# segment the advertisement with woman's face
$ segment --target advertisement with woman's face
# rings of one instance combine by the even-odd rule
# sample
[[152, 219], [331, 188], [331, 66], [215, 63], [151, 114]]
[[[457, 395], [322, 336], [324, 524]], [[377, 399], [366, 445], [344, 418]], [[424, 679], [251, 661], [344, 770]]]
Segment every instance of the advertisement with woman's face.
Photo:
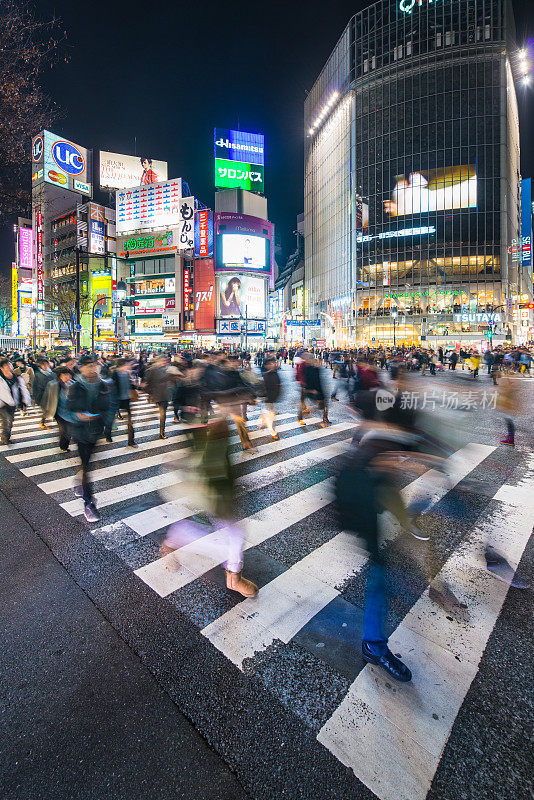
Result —
[[241, 317], [247, 317], [253, 319], [265, 319], [265, 279], [246, 275], [217, 275], [217, 315], [222, 318]]

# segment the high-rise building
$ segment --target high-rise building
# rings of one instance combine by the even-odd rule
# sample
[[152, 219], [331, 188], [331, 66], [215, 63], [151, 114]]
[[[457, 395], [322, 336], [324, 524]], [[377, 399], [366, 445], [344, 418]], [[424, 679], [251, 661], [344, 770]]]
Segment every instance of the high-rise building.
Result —
[[521, 336], [512, 311], [532, 295], [532, 263], [519, 257], [516, 243], [521, 240], [521, 187], [518, 113], [514, 81], [519, 65], [511, 4], [506, 0], [380, 0], [352, 17], [305, 102], [305, 286], [309, 317], [322, 317], [328, 345], [371, 345], [400, 343], [467, 344], [480, 347], [493, 336], [495, 341]]

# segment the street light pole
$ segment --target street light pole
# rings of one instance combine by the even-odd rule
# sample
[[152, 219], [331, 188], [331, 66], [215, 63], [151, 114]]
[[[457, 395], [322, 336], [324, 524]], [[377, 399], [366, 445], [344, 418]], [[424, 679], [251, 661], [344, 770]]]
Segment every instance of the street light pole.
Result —
[[37, 314], [37, 310], [35, 306], [32, 306], [30, 312], [32, 320], [33, 347], [34, 351], [37, 347], [36, 338], [36, 330]]
[[75, 313], [75, 341], [76, 355], [78, 355], [80, 350], [80, 283], [80, 251], [78, 245], [75, 249], [76, 286]]
[[104, 300], [110, 300], [109, 296], [105, 295], [106, 296], [100, 296], [95, 302], [92, 307], [91, 318], [91, 351], [94, 355], [94, 332], [95, 312], [96, 306]]
[[397, 312], [392, 310], [391, 314], [393, 321], [393, 336], [394, 340], [393, 344], [395, 350], [396, 348], [396, 324]]

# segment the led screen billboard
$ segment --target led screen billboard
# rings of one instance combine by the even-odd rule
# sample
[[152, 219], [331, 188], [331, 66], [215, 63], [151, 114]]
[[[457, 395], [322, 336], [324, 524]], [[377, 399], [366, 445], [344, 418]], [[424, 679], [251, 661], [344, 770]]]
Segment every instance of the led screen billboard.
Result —
[[168, 167], [167, 162], [153, 159], [147, 156], [131, 156], [104, 151], [100, 151], [99, 166], [99, 179], [101, 188], [122, 189], [168, 181]]
[[216, 188], [240, 188], [257, 192], [264, 192], [264, 165], [256, 165], [250, 162], [245, 162], [216, 158], [215, 161], [215, 184]]
[[239, 267], [247, 269], [265, 269], [268, 262], [268, 240], [260, 237], [244, 234], [237, 234], [229, 233], [220, 235], [222, 251], [222, 260], [224, 264], [228, 266]]
[[273, 224], [265, 220], [253, 216], [231, 212], [221, 212], [215, 215], [216, 249], [216, 269], [237, 269], [267, 272], [271, 272], [272, 262], [272, 252]]
[[252, 133], [228, 129], [215, 128], [214, 133], [214, 155], [216, 159], [244, 162], [256, 165], [264, 165], [264, 151], [265, 137], [261, 134]]
[[397, 176], [395, 185], [389, 200], [384, 201], [384, 212], [391, 217], [395, 217], [447, 210], [468, 209], [477, 207], [477, 175], [475, 165], [451, 167], [417, 172]]
[[217, 315], [222, 318], [229, 318], [244, 317], [265, 319], [266, 314], [265, 291], [265, 278], [248, 275], [229, 273], [225, 275], [217, 274]]

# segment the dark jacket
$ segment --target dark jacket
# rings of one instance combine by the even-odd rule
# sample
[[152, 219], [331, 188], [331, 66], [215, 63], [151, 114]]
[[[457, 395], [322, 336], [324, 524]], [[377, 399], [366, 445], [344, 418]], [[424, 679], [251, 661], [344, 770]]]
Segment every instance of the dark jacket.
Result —
[[70, 385], [68, 393], [68, 401], [69, 411], [74, 414], [81, 413], [97, 415], [86, 421], [78, 420], [73, 426], [73, 437], [75, 441], [90, 442], [96, 442], [103, 433], [106, 413], [109, 407], [109, 388], [105, 381], [99, 378], [95, 383], [95, 392], [91, 391], [87, 384], [82, 378], [78, 376]]
[[265, 389], [265, 401], [268, 403], [274, 403], [279, 399], [281, 391], [281, 382], [277, 370], [266, 370], [263, 374], [263, 378]]
[[46, 373], [38, 366], [35, 371], [32, 390], [32, 395], [33, 401], [40, 406], [47, 384], [51, 381], [56, 379], [56, 374], [52, 371]]

